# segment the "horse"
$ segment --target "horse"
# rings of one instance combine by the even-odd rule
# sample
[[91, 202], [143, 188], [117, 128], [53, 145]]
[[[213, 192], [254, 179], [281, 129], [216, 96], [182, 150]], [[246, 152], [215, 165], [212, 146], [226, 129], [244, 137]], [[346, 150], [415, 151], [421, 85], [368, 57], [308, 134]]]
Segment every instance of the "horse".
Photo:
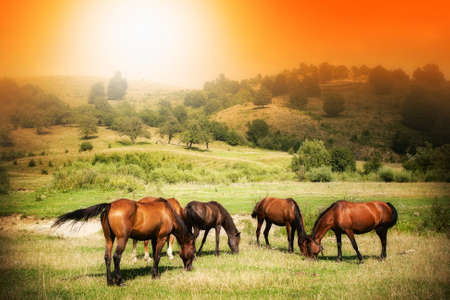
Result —
[[[52, 226], [59, 226], [69, 221], [78, 222], [84, 222], [91, 218], [101, 214], [101, 223], [106, 242], [105, 251], [106, 277], [108, 285], [113, 285], [114, 281], [118, 286], [123, 285], [120, 269], [121, 256], [127, 244], [128, 238], [139, 240], [151, 240], [152, 244], [154, 261], [152, 271], [152, 278], [159, 278], [160, 274], [158, 270], [158, 266], [160, 258], [161, 250], [170, 234], [174, 234], [178, 242], [181, 246], [180, 255], [183, 261], [185, 270], [192, 271], [192, 263], [195, 258], [195, 244], [193, 236], [186, 226], [182, 219], [177, 215], [172, 207], [166, 199], [161, 199], [148, 203], [141, 203], [127, 199], [118, 199], [111, 203], [104, 203], [96, 205], [83, 209], [79, 209], [60, 216], [58, 218]], [[115, 280], [112, 277], [110, 268], [111, 262], [111, 254], [115, 238], [117, 240], [117, 244], [114, 255]]]
[[264, 221], [266, 221], [266, 225], [264, 231], [266, 246], [270, 248], [270, 245], [268, 237], [272, 224], [275, 224], [279, 226], [286, 226], [288, 242], [288, 252], [293, 252], [294, 250], [293, 244], [294, 244], [295, 231], [297, 230], [298, 234], [298, 243], [301, 253], [305, 255], [306, 250], [303, 242], [306, 237], [306, 231], [305, 233], [303, 218], [298, 205], [295, 200], [291, 198], [283, 199], [269, 197], [265, 197], [262, 201], [257, 202], [251, 216], [257, 219], [258, 224], [257, 225], [256, 234], [257, 244], [260, 245], [259, 239], [261, 227]]
[[[179, 216], [182, 217], [183, 213], [183, 209], [177, 199], [173, 198], [166, 199], [172, 207]], [[171, 234], [167, 242], [168, 247], [166, 252], [170, 260], [174, 258], [172, 250], [172, 246], [174, 241], [174, 236], [175, 235]], [[151, 260], [150, 256], [149, 255], [149, 250], [148, 248], [149, 240], [145, 240], [144, 243], [144, 260], [150, 262]], [[145, 197], [141, 199], [137, 202], [144, 203], [152, 202], [159, 199], [161, 198], [155, 197]], [[132, 261], [135, 264], [137, 260], [136, 256], [136, 252], [137, 240], [133, 240]]]
[[342, 261], [341, 238], [342, 232], [348, 236], [361, 264], [362, 258], [353, 234], [362, 234], [375, 230], [381, 241], [382, 250], [380, 255], [382, 260], [386, 258], [387, 230], [396, 224], [398, 217], [397, 211], [391, 203], [387, 202], [375, 201], [362, 203], [358, 203], [341, 200], [334, 203], [319, 215], [313, 227], [312, 234], [308, 236], [304, 243], [307, 250], [307, 257], [316, 259], [319, 252], [324, 251], [321, 245], [321, 241], [325, 234], [331, 229], [335, 234], [337, 243], [338, 255], [338, 261]]
[[205, 203], [201, 202], [193, 201], [187, 204], [184, 210], [185, 219], [190, 229], [194, 228], [194, 239], [197, 239], [200, 230], [205, 230], [205, 232], [198, 253], [200, 255], [208, 234], [211, 228], [215, 228], [216, 242], [215, 255], [219, 256], [219, 240], [221, 227], [225, 228], [228, 238], [228, 244], [233, 254], [239, 253], [240, 233], [236, 227], [231, 216], [225, 208], [220, 203], [213, 201]]

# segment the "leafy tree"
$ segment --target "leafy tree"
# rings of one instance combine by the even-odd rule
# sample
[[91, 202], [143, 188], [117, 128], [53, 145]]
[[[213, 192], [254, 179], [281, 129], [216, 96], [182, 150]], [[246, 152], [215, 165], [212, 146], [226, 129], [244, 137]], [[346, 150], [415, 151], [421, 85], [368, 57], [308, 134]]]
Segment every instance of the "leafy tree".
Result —
[[192, 91], [188, 93], [187, 93], [184, 99], [184, 105], [194, 107], [192, 108], [197, 108], [201, 106], [205, 105], [206, 101], [206, 96], [204, 92], [202, 91]]
[[185, 143], [190, 150], [193, 144], [205, 143], [207, 149], [209, 143], [212, 139], [212, 135], [207, 126], [204, 120], [194, 119], [187, 123], [186, 130], [181, 133], [181, 141]]
[[325, 82], [329, 81], [333, 79], [334, 67], [335, 66], [331, 65], [330, 64], [325, 62], [325, 63], [320, 64], [319, 69], [319, 77], [321, 82]]
[[258, 145], [258, 140], [262, 138], [263, 138], [269, 134], [269, 127], [267, 123], [263, 120], [259, 119], [254, 120], [254, 121], [247, 123], [247, 127], [248, 129], [246, 133], [247, 137], [248, 140], [256, 145]]
[[363, 166], [364, 172], [366, 174], [368, 174], [372, 172], [376, 173], [381, 168], [382, 164], [381, 160], [381, 156], [379, 152], [375, 152], [374, 154], [373, 152], [369, 159], [365, 162]]
[[444, 75], [440, 70], [438, 65], [432, 64], [428, 64], [424, 66], [417, 68], [413, 73], [413, 79], [415, 84], [423, 88], [430, 89], [439, 89], [444, 85], [446, 81]]
[[318, 97], [321, 95], [321, 91], [318, 78], [319, 77], [305, 76], [302, 81], [302, 85], [305, 92], [305, 96], [310, 97]]
[[125, 116], [121, 116], [121, 117], [116, 118], [113, 125], [113, 129], [118, 131], [121, 135], [125, 135], [129, 137], [132, 143], [135, 144], [136, 142], [137, 137], [145, 134], [145, 131], [143, 127], [142, 121], [137, 116], [129, 117]]
[[276, 76], [272, 86], [272, 92], [273, 96], [279, 96], [287, 93], [288, 91], [288, 84], [287, 79], [285, 74], [281, 73]]
[[85, 139], [89, 138], [90, 135], [93, 134], [97, 133], [97, 121], [98, 121], [94, 114], [88, 113], [84, 113], [86, 114], [80, 114], [78, 117], [78, 122], [81, 136]]
[[232, 146], [241, 145], [246, 145], [247, 143], [247, 142], [244, 136], [240, 133], [233, 129], [228, 133], [227, 139], [227, 143]]
[[300, 110], [305, 109], [308, 103], [308, 99], [306, 95], [306, 93], [304, 89], [300, 87], [298, 87], [290, 96], [289, 103], [289, 107], [293, 108], [294, 109], [298, 109]]
[[347, 170], [355, 171], [356, 169], [356, 163], [355, 159], [354, 154], [350, 149], [346, 148], [338, 148], [340, 147], [333, 149], [331, 152], [331, 165], [332, 171], [337, 172], [343, 172]]
[[424, 131], [432, 128], [436, 119], [438, 112], [438, 108], [431, 92], [424, 89], [425, 88], [417, 87], [413, 87], [406, 97], [403, 106], [402, 110], [403, 122], [408, 126], [415, 129]]
[[228, 126], [224, 123], [215, 121], [211, 121], [213, 122], [210, 122], [210, 126], [211, 132], [215, 140], [222, 141], [226, 141], [228, 140], [229, 130]]
[[13, 145], [13, 141], [11, 135], [12, 130], [12, 126], [8, 124], [1, 124], [0, 127], [0, 145], [3, 146], [11, 146]]
[[382, 95], [391, 93], [393, 86], [391, 71], [390, 73], [388, 70], [381, 66], [378, 66], [370, 70], [368, 77], [368, 83], [374, 93], [378, 95]]
[[338, 116], [339, 114], [345, 110], [345, 100], [341, 95], [337, 94], [331, 94], [327, 96], [326, 96], [324, 100], [323, 107], [324, 112], [329, 116], [332, 117]]
[[108, 86], [107, 95], [108, 95], [108, 99], [113, 100], [118, 100], [122, 99], [125, 95], [128, 87], [127, 82], [125, 78], [122, 78], [122, 74], [120, 72], [116, 72], [114, 76], [110, 79]]
[[89, 142], [82, 142], [80, 145], [79, 152], [90, 151], [93, 149], [93, 145]]
[[182, 124], [187, 120], [188, 116], [185, 106], [181, 105], [177, 105], [173, 110], [173, 114], [176, 118], [180, 124]]
[[338, 65], [340, 66], [335, 67], [334, 72], [334, 79], [345, 79], [349, 77], [349, 71], [347, 67], [343, 65]]
[[264, 107], [266, 105], [271, 103], [272, 101], [272, 94], [269, 89], [265, 88], [266, 87], [261, 87], [259, 91], [257, 92], [256, 97], [255, 97], [253, 102], [255, 105]]
[[90, 90], [88, 101], [89, 104], [95, 104], [96, 99], [105, 99], [106, 97], [104, 88], [104, 84], [102, 82], [98, 82], [94, 84], [93, 84]]
[[406, 133], [402, 131], [396, 131], [396, 132], [392, 138], [391, 143], [391, 149], [398, 154], [402, 154], [401, 155], [405, 154], [411, 149], [412, 145], [412, 140], [411, 136]]
[[163, 136], [167, 136], [168, 138], [168, 143], [169, 145], [171, 141], [175, 134], [181, 132], [182, 128], [177, 118], [173, 117], [170, 117], [160, 128], [160, 135]]
[[0, 167], [0, 194], [8, 194], [10, 187], [10, 183], [8, 173], [5, 167]]
[[313, 168], [317, 168], [323, 166], [329, 166], [331, 161], [331, 157], [324, 144], [321, 140], [309, 140], [307, 138], [298, 150], [296, 155], [294, 155], [292, 159], [291, 166], [292, 170], [301, 178], [304, 178], [305, 172], [309, 171]]
[[50, 117], [44, 110], [40, 109], [39, 109], [35, 111], [29, 116], [30, 118], [29, 120], [34, 128], [36, 129], [36, 134], [41, 134], [45, 133], [44, 128], [48, 128], [51, 124], [52, 126], [52, 121]]
[[145, 124], [152, 127], [156, 127], [160, 126], [160, 120], [158, 112], [148, 109], [143, 109], [139, 114], [139, 116]]

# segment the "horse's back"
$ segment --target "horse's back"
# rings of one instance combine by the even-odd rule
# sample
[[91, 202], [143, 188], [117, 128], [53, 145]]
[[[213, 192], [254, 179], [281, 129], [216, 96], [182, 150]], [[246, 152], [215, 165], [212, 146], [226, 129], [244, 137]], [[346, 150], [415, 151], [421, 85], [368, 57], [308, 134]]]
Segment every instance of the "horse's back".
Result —
[[172, 198], [167, 199], [167, 200], [174, 210], [179, 216], [183, 216], [183, 208], [177, 199], [173, 198]]
[[278, 225], [285, 225], [286, 222], [292, 222], [295, 218], [295, 204], [293, 199], [282, 199], [278, 198], [266, 197], [261, 204], [260, 207], [262, 210], [264, 218]]
[[128, 233], [134, 222], [137, 207], [135, 201], [127, 199], [119, 199], [111, 203], [111, 204], [108, 214], [108, 222], [110, 227], [112, 231], [116, 237], [120, 237], [125, 235]]

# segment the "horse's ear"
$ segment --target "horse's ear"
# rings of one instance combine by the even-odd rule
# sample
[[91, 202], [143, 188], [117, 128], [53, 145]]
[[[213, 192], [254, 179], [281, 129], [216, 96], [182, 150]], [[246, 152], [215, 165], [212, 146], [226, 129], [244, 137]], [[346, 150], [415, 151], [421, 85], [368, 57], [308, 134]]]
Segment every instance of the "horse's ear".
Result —
[[235, 235], [236, 237], [240, 237], [241, 232], [237, 232]]

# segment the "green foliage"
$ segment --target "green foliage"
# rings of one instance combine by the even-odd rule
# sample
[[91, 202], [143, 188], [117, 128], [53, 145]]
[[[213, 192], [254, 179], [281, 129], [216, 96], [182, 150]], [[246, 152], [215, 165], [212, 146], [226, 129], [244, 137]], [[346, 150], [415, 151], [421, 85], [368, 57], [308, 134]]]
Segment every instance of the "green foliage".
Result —
[[394, 181], [397, 182], [412, 182], [416, 181], [413, 173], [407, 170], [402, 170], [394, 172]]
[[413, 142], [411, 136], [405, 132], [400, 131], [396, 131], [396, 132], [392, 138], [391, 147], [392, 150], [397, 153], [403, 155], [401, 154], [405, 154], [410, 151], [411, 151], [413, 146]]
[[171, 141], [175, 134], [180, 132], [182, 131], [182, 127], [179, 122], [177, 118], [173, 117], [172, 117], [164, 123], [160, 128], [160, 135], [163, 136], [167, 136], [168, 140], [169, 145]]
[[247, 137], [247, 139], [251, 142], [256, 145], [258, 145], [259, 138], [260, 139], [266, 137], [269, 133], [269, 127], [267, 123], [263, 120], [259, 119], [256, 119], [251, 122], [247, 123], [247, 127], [248, 129], [246, 133]]
[[122, 116], [115, 119], [113, 125], [113, 129], [119, 132], [120, 135], [124, 135], [129, 137], [132, 143], [135, 144], [138, 136], [142, 136], [145, 133], [142, 122], [139, 117], [133, 116], [129, 117], [125, 116]]
[[20, 151], [16, 151], [12, 150], [7, 152], [2, 152], [1, 155], [0, 160], [5, 161], [10, 161], [15, 160], [18, 158], [22, 158], [26, 156], [24, 152]]
[[269, 132], [269, 134], [262, 138], [258, 139], [258, 146], [266, 149], [283, 151], [287, 151], [292, 148], [295, 152], [299, 148], [303, 141], [293, 135], [282, 134], [279, 130], [275, 132]]
[[333, 180], [333, 177], [331, 169], [329, 166], [320, 166], [322, 167], [312, 168], [306, 172], [306, 178], [312, 182], [329, 182]]
[[79, 152], [90, 151], [93, 149], [93, 145], [89, 142], [86, 141], [81, 143], [79, 148]]
[[386, 182], [390, 182], [394, 181], [394, 171], [390, 168], [384, 167], [379, 170], [378, 174], [382, 180]]
[[31, 159], [28, 164], [29, 167], [35, 167], [36, 165], [36, 161], [35, 163], [34, 159]]
[[334, 148], [331, 152], [331, 163], [332, 171], [335, 172], [343, 172], [347, 170], [351, 171], [355, 171], [356, 169], [356, 163], [355, 159], [354, 154], [350, 149], [346, 148], [338, 147], [339, 148]]
[[122, 74], [120, 72], [116, 72], [115, 74], [110, 80], [108, 84], [107, 95], [108, 95], [108, 99], [113, 100], [118, 100], [122, 99], [125, 95], [128, 87], [127, 82], [125, 78], [122, 78]]
[[42, 169], [41, 172], [42, 175], [48, 175], [48, 171], [46, 169]]
[[325, 146], [323, 142], [319, 140], [311, 140], [306, 139], [298, 150], [296, 155], [294, 155], [292, 159], [291, 166], [292, 170], [302, 179], [307, 171], [309, 171], [313, 168], [318, 168], [324, 166], [329, 166], [331, 161], [331, 157]]
[[419, 172], [425, 174], [425, 181], [448, 181], [450, 178], [449, 173], [450, 175], [450, 145], [446, 144], [440, 147], [433, 148], [430, 143], [425, 143], [425, 146], [421, 147], [418, 147], [415, 155], [410, 155], [407, 160], [403, 163], [403, 167], [408, 170], [414, 172]]
[[78, 122], [81, 136], [85, 139], [89, 138], [90, 135], [97, 133], [97, 119], [93, 113], [86, 112], [84, 113], [80, 113], [78, 117]]
[[381, 167], [382, 166], [381, 157], [380, 153], [376, 152], [371, 155], [371, 157], [364, 163], [363, 168], [364, 174], [374, 173], [378, 172], [378, 171]]
[[413, 80], [415, 84], [420, 86], [426, 89], [438, 89], [442, 87], [446, 82], [444, 74], [440, 70], [438, 65], [432, 64], [428, 64], [424, 66], [417, 68], [413, 73]]
[[202, 91], [197, 91], [192, 91], [186, 94], [185, 98], [184, 99], [184, 105], [194, 107], [192, 108], [197, 108], [201, 106], [205, 105], [206, 101], [206, 96], [204, 92]]
[[345, 100], [341, 95], [337, 94], [330, 94], [324, 98], [323, 107], [323, 111], [330, 117], [335, 117], [337, 116], [345, 110]]
[[7, 172], [6, 168], [0, 166], [0, 194], [8, 194], [10, 188], [10, 184], [8, 172]]
[[90, 90], [88, 98], [88, 103], [90, 104], [94, 104], [98, 98], [101, 99], [105, 99], [106, 97], [104, 86], [105, 85], [101, 82], [96, 82], [98, 83], [93, 84]]
[[308, 103], [308, 98], [307, 98], [305, 90], [302, 88], [298, 88], [290, 95], [289, 102], [289, 107], [294, 108], [292, 109], [297, 109], [301, 110], [305, 109]]
[[450, 236], [450, 208], [443, 205], [435, 199], [432, 203], [431, 209], [424, 217], [422, 226], [425, 228], [431, 227], [431, 229], [437, 232], [443, 232]]
[[239, 132], [233, 129], [228, 132], [228, 133], [226, 142], [230, 145], [232, 146], [241, 145], [246, 145], [247, 143], [247, 141], [245, 137]]
[[329, 81], [333, 79], [334, 68], [335, 67], [326, 62], [319, 65], [319, 77], [321, 82], [325, 82]]
[[253, 100], [253, 102], [255, 105], [264, 107], [266, 105], [271, 103], [272, 101], [272, 94], [269, 89], [265, 88], [266, 87], [261, 87], [258, 92], [257, 92], [255, 97]]
[[198, 119], [194, 119], [189, 122], [186, 127], [186, 130], [181, 133], [181, 141], [186, 144], [189, 149], [192, 148], [192, 144], [197, 144], [206, 143], [206, 149], [213, 138], [209, 124], [209, 123], [206, 119], [200, 118]]
[[422, 88], [415, 86], [417, 87], [413, 87], [406, 97], [404, 101], [402, 110], [403, 122], [408, 126], [415, 129], [424, 131], [432, 128], [437, 117], [438, 112], [436, 100], [434, 98], [432, 93]]
[[4, 146], [6, 147], [13, 146], [13, 141], [11, 135], [12, 129], [13, 129], [11, 125], [7, 124], [1, 124], [0, 127], [0, 146]]
[[378, 66], [370, 70], [368, 78], [368, 83], [374, 94], [381, 95], [388, 94], [392, 91], [393, 85], [391, 74], [388, 70], [381, 66]]

